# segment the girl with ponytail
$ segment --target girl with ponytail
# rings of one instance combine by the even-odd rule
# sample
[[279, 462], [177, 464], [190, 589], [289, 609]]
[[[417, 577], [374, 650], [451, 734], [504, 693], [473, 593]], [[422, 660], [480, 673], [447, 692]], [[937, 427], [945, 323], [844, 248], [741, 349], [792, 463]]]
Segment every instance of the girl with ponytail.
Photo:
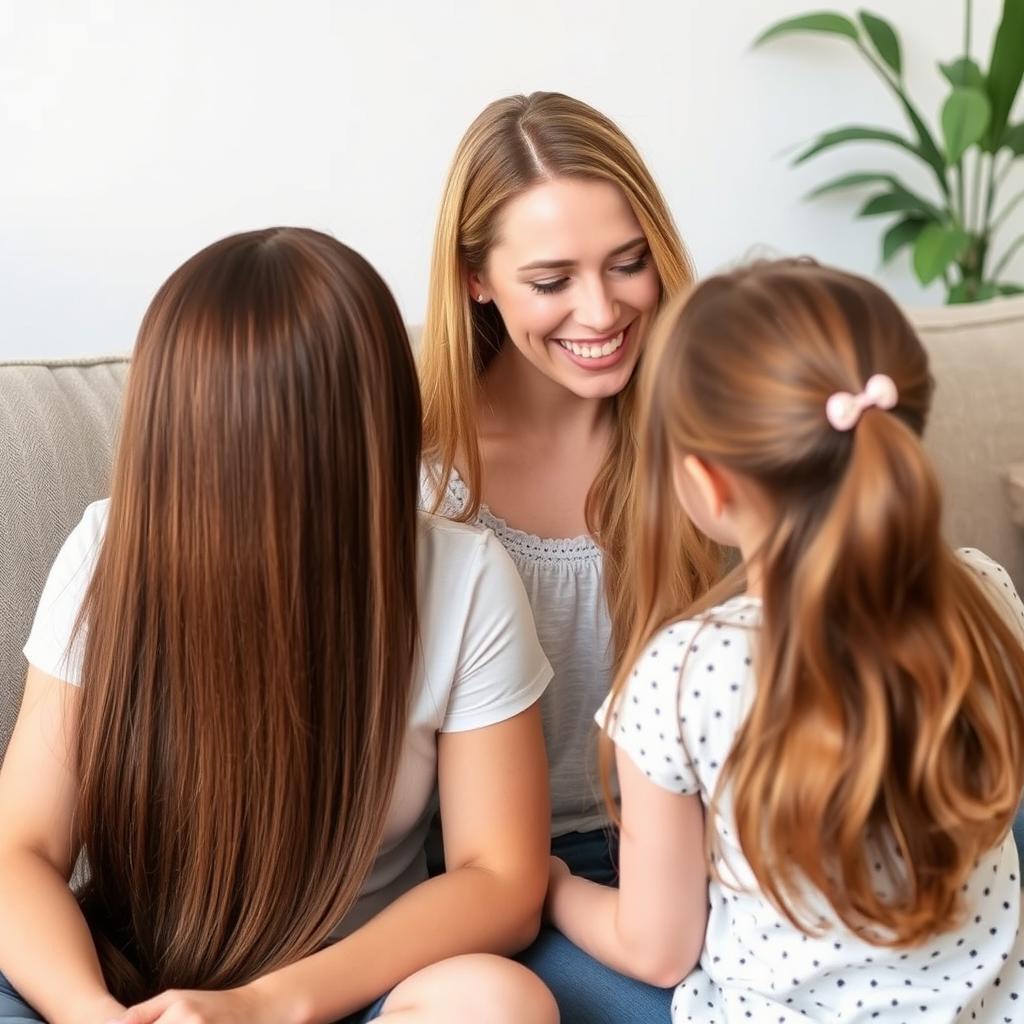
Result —
[[[894, 302], [868, 281], [802, 260], [757, 264], [710, 280], [666, 309], [656, 329], [642, 387], [641, 525], [636, 541], [639, 615], [611, 695], [599, 714], [607, 773], [613, 748], [621, 790], [621, 879], [618, 891], [593, 886], [553, 860], [548, 909], [557, 927], [611, 966], [664, 986], [674, 984], [673, 1021], [1017, 1020], [1024, 1001], [1024, 937], [1020, 937], [1020, 867], [1009, 829], [1024, 786], [1024, 608], [1004, 570], [976, 550], [952, 551], [942, 539], [940, 489], [921, 442], [933, 388], [924, 349]], [[743, 565], [698, 604], [679, 608], [664, 568], [672, 562], [659, 524], [677, 500], [710, 538], [739, 547]]]

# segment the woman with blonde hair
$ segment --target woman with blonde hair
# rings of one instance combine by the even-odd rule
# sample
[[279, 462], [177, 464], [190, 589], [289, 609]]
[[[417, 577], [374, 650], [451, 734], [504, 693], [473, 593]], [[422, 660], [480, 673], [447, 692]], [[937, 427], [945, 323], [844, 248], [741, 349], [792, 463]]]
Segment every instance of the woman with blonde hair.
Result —
[[[553, 849], [578, 871], [605, 883], [614, 880], [614, 838], [597, 782], [592, 716], [607, 693], [633, 619], [635, 582], [629, 547], [635, 527], [636, 379], [650, 322], [663, 302], [691, 286], [692, 268], [663, 198], [633, 145], [609, 119], [579, 100], [552, 92], [505, 98], [489, 105], [470, 126], [459, 146], [446, 184], [436, 232], [421, 360], [424, 413], [425, 500], [430, 508], [493, 531], [512, 557], [526, 586], [540, 639], [556, 675], [542, 702], [551, 778]], [[646, 999], [661, 1003], [661, 993], [630, 991], [617, 1000], [605, 995], [552, 932], [525, 957], [555, 991], [565, 1022], [644, 1019]], [[706, 589], [719, 571], [716, 553], [680, 513], [664, 524], [676, 541], [666, 573], [683, 604]]]
[[[145, 316], [132, 358], [110, 499], [89, 506], [52, 568], [25, 651], [30, 666], [22, 708], [0, 776], [0, 1021], [80, 1024], [282, 1024], [386, 1019], [407, 1024], [471, 1021], [556, 1024], [557, 1008], [535, 976], [503, 957], [528, 945], [539, 926], [548, 862], [546, 779], [538, 700], [552, 672], [538, 643], [519, 576], [493, 537], [417, 511], [421, 423], [416, 373], [403, 323], [386, 285], [360, 256], [321, 232], [284, 228], [238, 234], [203, 249], [169, 277]], [[422, 850], [438, 789], [446, 840], [446, 873], [428, 880]], [[67, 881], [80, 852], [88, 861], [88, 882], [74, 891]]]

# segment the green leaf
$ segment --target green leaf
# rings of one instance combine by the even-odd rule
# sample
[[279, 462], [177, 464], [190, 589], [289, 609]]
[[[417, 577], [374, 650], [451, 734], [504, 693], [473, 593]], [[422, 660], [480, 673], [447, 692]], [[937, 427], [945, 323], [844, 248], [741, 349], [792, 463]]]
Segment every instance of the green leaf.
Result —
[[872, 141], [892, 143], [918, 156], [922, 156], [920, 152], [909, 140], [890, 131], [862, 126], [853, 126], [826, 132], [793, 160], [794, 165], [798, 165], [819, 153], [842, 143], [853, 141]]
[[1013, 283], [1006, 283], [997, 285], [998, 293], [1003, 296], [1024, 295], [1024, 286]]
[[805, 199], [816, 198], [831, 192], [863, 184], [882, 182], [895, 186], [899, 183], [892, 174], [882, 172], [865, 172], [848, 174], [821, 185], [806, 195]]
[[940, 63], [939, 67], [943, 74], [952, 86], [978, 89], [984, 91], [986, 87], [985, 76], [976, 62], [969, 58], [961, 58], [951, 63], [945, 64]]
[[1024, 71], [1024, 0], [1003, 0], [1003, 15], [995, 37], [987, 78], [987, 93], [991, 106], [991, 116], [985, 147], [990, 152], [995, 152], [999, 147]]
[[956, 87], [952, 92], [943, 107], [941, 117], [942, 128], [945, 139], [947, 163], [952, 166], [957, 163], [968, 148], [981, 140], [989, 123], [990, 105], [987, 96], [977, 89], [961, 87]]
[[927, 162], [934, 172], [943, 194], [949, 196], [949, 187], [946, 178], [946, 169], [945, 156], [939, 149], [930, 130], [900, 85], [895, 83], [890, 83], [914, 128], [919, 142], [914, 151], [920, 157]]
[[901, 187], [897, 187], [888, 192], [878, 194], [868, 200], [859, 212], [857, 217], [869, 217], [897, 213], [914, 213], [922, 216], [926, 219], [939, 221], [942, 215], [935, 207], [920, 197]]
[[947, 304], [960, 304], [986, 301], [998, 296], [998, 286], [991, 282], [961, 281], [949, 289], [947, 296]]
[[860, 11], [859, 18], [876, 51], [881, 58], [895, 73], [898, 78], [902, 76], [902, 65], [900, 44], [898, 36], [890, 23], [880, 17], [865, 11]]
[[896, 253], [903, 248], [914, 243], [924, 228], [929, 222], [923, 219], [915, 217], [909, 217], [898, 222], [885, 233], [882, 244], [883, 254], [883, 262], [889, 262]]
[[830, 12], [819, 12], [788, 19], [777, 23], [766, 30], [755, 40], [754, 45], [759, 45], [771, 39], [796, 32], [817, 32], [843, 36], [859, 42], [859, 34], [855, 24], [848, 18], [841, 14]]
[[1007, 127], [1005, 131], [999, 148], [1007, 147], [1017, 156], [1024, 156], [1024, 121], [1019, 124]]
[[969, 240], [968, 234], [960, 229], [932, 223], [925, 227], [914, 244], [913, 263], [915, 271], [920, 282], [926, 286], [942, 275], [949, 265], [955, 260]]

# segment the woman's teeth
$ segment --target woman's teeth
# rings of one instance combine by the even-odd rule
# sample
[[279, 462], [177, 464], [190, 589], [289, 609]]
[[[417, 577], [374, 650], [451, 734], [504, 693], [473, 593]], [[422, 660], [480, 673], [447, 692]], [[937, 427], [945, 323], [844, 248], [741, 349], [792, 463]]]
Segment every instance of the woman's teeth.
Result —
[[591, 345], [572, 341], [560, 340], [559, 344], [577, 356], [586, 359], [594, 359], [604, 357], [612, 354], [622, 346], [624, 330], [605, 343]]

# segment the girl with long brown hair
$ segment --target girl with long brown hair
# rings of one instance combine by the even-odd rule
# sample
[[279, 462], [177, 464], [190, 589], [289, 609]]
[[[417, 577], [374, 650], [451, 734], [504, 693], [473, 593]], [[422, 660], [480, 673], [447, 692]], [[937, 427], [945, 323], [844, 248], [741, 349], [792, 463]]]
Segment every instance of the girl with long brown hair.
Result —
[[[672, 1001], [673, 1021], [1018, 1020], [1024, 997], [1024, 936], [1020, 935], [1020, 868], [1009, 830], [1024, 784], [1024, 608], [1004, 570], [976, 550], [952, 551], [942, 539], [939, 488], [921, 441], [933, 389], [924, 349], [893, 300], [864, 279], [804, 261], [759, 264], [711, 279], [666, 311], [656, 330], [643, 395], [638, 617], [610, 698], [598, 716], [614, 749], [621, 792], [621, 880], [618, 892], [594, 886], [553, 860], [549, 907], [555, 924], [594, 955], [624, 972], [678, 987]], [[665, 578], [672, 542], [660, 525], [678, 502], [713, 539], [741, 549], [743, 566], [697, 605], [680, 605]]]
[[[30, 665], [21, 713], [0, 777], [0, 969], [0, 1019], [94, 1024], [364, 1021], [558, 1021], [552, 998], [531, 973], [506, 958], [535, 936], [547, 877], [547, 799], [539, 697], [552, 673], [538, 643], [519, 576], [493, 537], [418, 511], [420, 404], [414, 363], [398, 310], [384, 283], [360, 256], [325, 234], [302, 229], [272, 229], [225, 238], [192, 257], [160, 288], [143, 321], [129, 374], [110, 499], [90, 506], [53, 565], [25, 651]], [[439, 792], [447, 872], [428, 881], [421, 848]], [[80, 852], [87, 863], [87, 881], [74, 891], [67, 883]]]
[[[661, 304], [691, 285], [692, 267], [664, 200], [635, 147], [608, 118], [581, 101], [554, 92], [496, 100], [477, 117], [459, 144], [445, 188], [436, 231], [421, 359], [427, 506], [491, 530], [510, 553], [525, 583], [539, 635], [555, 673], [542, 705], [550, 765], [553, 849], [590, 877], [611, 882], [615, 875], [611, 824], [602, 801], [589, 722], [607, 692], [634, 613], [635, 578], [626, 552], [635, 512], [637, 443], [636, 370], [642, 362], [649, 324]], [[611, 998], [586, 976], [600, 965], [588, 964], [555, 933], [547, 933], [525, 959], [553, 988], [565, 1021], [643, 1020], [668, 997], [608, 980], [616, 995]], [[665, 570], [675, 595], [683, 604], [702, 592], [719, 573], [713, 549], [680, 514], [665, 524], [677, 541]]]

